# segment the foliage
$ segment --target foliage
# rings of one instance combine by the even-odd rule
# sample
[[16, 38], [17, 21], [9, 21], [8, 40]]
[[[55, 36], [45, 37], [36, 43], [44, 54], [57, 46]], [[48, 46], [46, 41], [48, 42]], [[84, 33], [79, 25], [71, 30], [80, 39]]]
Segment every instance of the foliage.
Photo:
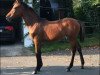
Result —
[[[74, 8], [74, 12], [75, 18], [83, 21], [92, 22], [99, 22], [100, 20], [100, 16], [99, 18], [100, 14], [99, 15], [100, 11], [100, 1], [98, 0], [51, 0], [56, 2], [59, 3], [60, 7], [62, 7], [62, 5], [68, 9], [66, 9], [67, 13], [66, 12], [67, 16], [70, 14], [72, 16], [68, 16], [70, 17], [73, 16], [73, 10]], [[35, 9], [35, 11], [39, 13], [39, 8], [40, 2], [39, 4], [40, 0], [32, 0], [33, 9]], [[28, 1], [30, 0], [25, 0], [26, 3], [30, 2]]]
[[[86, 28], [85, 27], [86, 35], [88, 34], [88, 35], [92, 34], [92, 36], [96, 29], [98, 29], [100, 27], [100, 1], [98, 0], [73, 0], [73, 5], [75, 18], [77, 19], [85, 22], [85, 26]], [[89, 26], [91, 27], [86, 27]], [[97, 27], [98, 25], [98, 28]]]
[[[73, 2], [74, 4], [73, 5], [74, 5], [74, 12], [77, 19], [79, 19], [84, 21], [88, 21], [88, 22], [98, 22], [98, 16], [99, 16], [98, 13], [100, 13], [100, 11], [97, 9], [99, 7], [100, 10], [100, 8], [98, 4], [100, 4], [99, 2], [99, 0], [73, 0]], [[97, 4], [98, 6], [96, 6]], [[99, 11], [99, 12], [98, 11]]]
[[40, 0], [33, 0], [32, 4], [33, 8], [34, 10], [35, 8], [35, 10], [39, 15], [39, 8], [40, 10], [39, 6], [40, 8], [39, 3]]

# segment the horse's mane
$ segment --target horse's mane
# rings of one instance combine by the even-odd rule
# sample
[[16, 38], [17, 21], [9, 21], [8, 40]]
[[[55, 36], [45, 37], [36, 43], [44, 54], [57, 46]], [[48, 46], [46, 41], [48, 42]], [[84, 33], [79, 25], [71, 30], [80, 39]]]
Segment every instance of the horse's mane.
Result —
[[30, 7], [30, 6], [23, 2], [20, 3], [27, 9], [31, 9], [29, 10], [34, 11], [33, 8]]
[[20, 3], [26, 8], [24, 9], [29, 9], [30, 10], [36, 14], [38, 17], [38, 14], [34, 11], [32, 7], [31, 7], [25, 3], [23, 2]]

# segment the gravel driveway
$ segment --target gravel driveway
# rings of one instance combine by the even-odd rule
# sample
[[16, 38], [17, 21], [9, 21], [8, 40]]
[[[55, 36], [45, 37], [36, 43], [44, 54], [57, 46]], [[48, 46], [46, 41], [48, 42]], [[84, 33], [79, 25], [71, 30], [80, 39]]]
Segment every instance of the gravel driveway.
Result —
[[[70, 62], [71, 57], [71, 53], [70, 50], [56, 51], [53, 52], [48, 54], [43, 54], [42, 59], [43, 57], [43, 64], [44, 62], [43, 68], [42, 68], [40, 73], [36, 75], [99, 75], [100, 66], [99, 55], [100, 51], [99, 47], [92, 47], [90, 48], [84, 48], [83, 51], [85, 62], [85, 69], [80, 69], [80, 59], [78, 53], [76, 55], [75, 59], [74, 66], [71, 71], [72, 72], [67, 72], [66, 69], [68, 66]], [[1, 49], [1, 75], [31, 75], [32, 72], [36, 64], [36, 60], [34, 54], [29, 50], [24, 50], [23, 46], [22, 45], [18, 46], [20, 45], [15, 45], [13, 46], [2, 46]], [[15, 52], [15, 50], [18, 51], [14, 54], [13, 52]], [[22, 52], [23, 55], [22, 56], [20, 52]], [[7, 54], [7, 55], [5, 54], [6, 52]], [[11, 55], [12, 53], [12, 57]]]

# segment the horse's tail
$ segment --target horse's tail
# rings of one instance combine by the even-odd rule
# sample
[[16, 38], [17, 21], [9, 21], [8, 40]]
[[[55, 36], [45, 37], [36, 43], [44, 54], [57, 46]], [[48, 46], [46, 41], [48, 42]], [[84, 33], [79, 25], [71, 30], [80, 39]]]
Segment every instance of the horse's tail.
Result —
[[84, 22], [80, 21], [78, 21], [80, 25], [80, 31], [79, 34], [81, 43], [82, 42], [84, 42], [85, 34], [85, 26]]

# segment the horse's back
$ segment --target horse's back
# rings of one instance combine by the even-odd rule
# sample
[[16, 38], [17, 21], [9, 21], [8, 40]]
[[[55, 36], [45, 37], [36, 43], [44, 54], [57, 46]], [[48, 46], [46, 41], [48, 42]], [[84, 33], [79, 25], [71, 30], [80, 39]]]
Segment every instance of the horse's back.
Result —
[[46, 20], [41, 23], [43, 24], [42, 27], [43, 25], [44, 37], [46, 37], [46, 39], [51, 40], [57, 40], [64, 37], [64, 36], [68, 36], [72, 37], [73, 35], [73, 37], [77, 36], [77, 35], [79, 32], [80, 27], [76, 19], [70, 18], [65, 18], [63, 19], [54, 21], [50, 21]]

